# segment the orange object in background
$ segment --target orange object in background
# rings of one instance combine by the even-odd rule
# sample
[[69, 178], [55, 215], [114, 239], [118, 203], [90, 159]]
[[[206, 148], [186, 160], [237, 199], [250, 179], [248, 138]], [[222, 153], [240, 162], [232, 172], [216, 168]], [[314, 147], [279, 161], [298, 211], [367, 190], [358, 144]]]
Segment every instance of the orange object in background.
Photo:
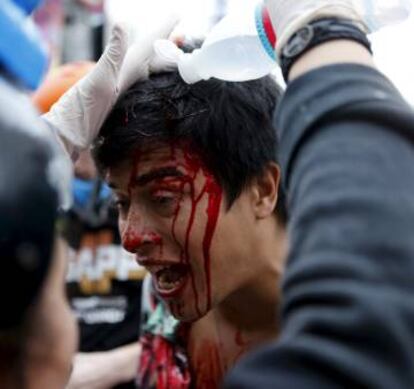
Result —
[[41, 85], [34, 93], [32, 96], [32, 101], [42, 114], [49, 111], [51, 107], [61, 96], [64, 93], [73, 85], [85, 75], [95, 66], [95, 62], [85, 61], [77, 61], [75, 62], [71, 62], [57, 67], [50, 71]]

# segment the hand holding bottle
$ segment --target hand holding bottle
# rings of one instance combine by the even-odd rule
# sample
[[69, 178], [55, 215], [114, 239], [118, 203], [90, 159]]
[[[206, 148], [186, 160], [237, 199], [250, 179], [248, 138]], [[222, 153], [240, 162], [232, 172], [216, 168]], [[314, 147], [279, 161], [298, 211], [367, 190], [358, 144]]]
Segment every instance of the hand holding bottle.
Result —
[[336, 18], [350, 20], [365, 33], [372, 32], [384, 26], [402, 21], [410, 14], [412, 0], [276, 0], [265, 0], [264, 5], [251, 10], [243, 15], [228, 15], [215, 25], [208, 35], [201, 48], [194, 50], [192, 54], [183, 53], [172, 42], [164, 41], [159, 41], [155, 44], [158, 55], [177, 67], [182, 78], [188, 83], [193, 83], [213, 77], [228, 81], [244, 81], [262, 77], [270, 73], [276, 66], [278, 55], [289, 40], [292, 35], [310, 22], [323, 18]]
[[409, 15], [411, 8], [411, 0], [304, 0], [265, 0], [265, 5], [269, 12], [277, 37], [276, 51], [280, 53], [282, 49], [294, 33], [311, 21], [326, 17], [334, 17], [352, 20], [365, 32], [372, 32], [384, 26], [402, 21]]

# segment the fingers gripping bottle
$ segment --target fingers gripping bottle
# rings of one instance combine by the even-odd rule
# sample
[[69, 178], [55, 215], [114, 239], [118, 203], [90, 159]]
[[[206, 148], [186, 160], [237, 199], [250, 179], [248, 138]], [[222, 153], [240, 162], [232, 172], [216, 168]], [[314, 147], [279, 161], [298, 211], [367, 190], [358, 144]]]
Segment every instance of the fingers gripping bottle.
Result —
[[[229, 14], [213, 27], [200, 49], [195, 50], [189, 54], [182, 53], [169, 41], [158, 41], [155, 47], [156, 51], [162, 56], [177, 64], [181, 77], [189, 84], [208, 79], [212, 77], [228, 81], [245, 81], [260, 78], [270, 73], [277, 64], [277, 55], [275, 51], [277, 40], [274, 27], [271, 22], [269, 14], [264, 5], [258, 4], [255, 9], [243, 14]], [[350, 0], [354, 8], [361, 17], [369, 32], [373, 32], [385, 26], [400, 22], [409, 16], [413, 0]], [[317, 0], [314, 7], [318, 7]]]

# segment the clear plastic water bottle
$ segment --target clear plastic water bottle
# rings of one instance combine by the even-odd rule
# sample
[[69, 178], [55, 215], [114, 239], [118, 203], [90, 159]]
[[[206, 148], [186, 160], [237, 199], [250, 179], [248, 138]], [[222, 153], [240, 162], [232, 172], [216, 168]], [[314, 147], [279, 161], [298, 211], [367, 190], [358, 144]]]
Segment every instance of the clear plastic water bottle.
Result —
[[[228, 81], [245, 81], [259, 78], [269, 74], [277, 64], [274, 50], [276, 38], [267, 10], [262, 4], [255, 5], [255, 10], [241, 14], [229, 14], [213, 27], [200, 49], [195, 50], [189, 54], [183, 54], [171, 43], [164, 41], [158, 42], [156, 49], [159, 53], [177, 64], [181, 77], [188, 83], [193, 83], [213, 77]], [[413, 0], [352, 0], [355, 8], [368, 27], [369, 31], [373, 32], [385, 26], [400, 22], [409, 16]]]
[[244, 12], [229, 14], [213, 27], [200, 49], [196, 49], [192, 53], [179, 55], [169, 42], [161, 41], [156, 43], [155, 48], [161, 56], [177, 63], [180, 74], [187, 83], [194, 83], [202, 80], [206, 80], [212, 77], [229, 81], [242, 81], [260, 78], [268, 74], [277, 64], [275, 59], [274, 44], [268, 43], [266, 49], [258, 37], [258, 29], [264, 32], [263, 20], [266, 20], [266, 27], [269, 34], [274, 34], [267, 11], [262, 5], [253, 4], [251, 9]]
[[[213, 77], [229, 81], [241, 81], [259, 78], [268, 74], [276, 65], [274, 54], [274, 48], [270, 47], [268, 53], [258, 37], [256, 24], [256, 20], [261, 20], [253, 10], [249, 10], [252, 12], [246, 12], [242, 14], [229, 14], [214, 26], [199, 50], [195, 50], [192, 54], [183, 56], [179, 64], [179, 70], [185, 81], [193, 82], [202, 79], [206, 79]], [[255, 10], [258, 12], [259, 8]]]

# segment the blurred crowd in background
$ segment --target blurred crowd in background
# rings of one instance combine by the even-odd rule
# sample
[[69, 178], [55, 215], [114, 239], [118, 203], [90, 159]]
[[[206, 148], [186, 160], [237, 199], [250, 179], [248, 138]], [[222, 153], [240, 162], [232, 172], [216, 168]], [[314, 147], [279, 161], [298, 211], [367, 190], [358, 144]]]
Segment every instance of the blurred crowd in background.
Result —
[[[172, 1], [162, 0], [153, 1], [141, 0], [44, 0], [43, 6], [37, 10], [34, 17], [51, 49], [51, 62], [52, 68], [59, 64], [81, 60], [98, 60], [110, 31], [111, 26], [117, 21], [121, 20], [129, 25], [133, 33], [138, 34], [142, 31], [146, 31], [153, 22], [142, 15], [148, 15], [147, 8], [154, 9], [154, 18], [161, 7], [173, 7], [182, 19], [174, 34], [186, 36], [199, 39], [205, 36], [206, 32], [227, 13], [241, 12], [252, 3], [257, 3], [259, 0], [176, 0]], [[396, 42], [406, 42], [401, 38], [414, 35], [414, 13], [409, 20], [399, 25], [387, 28], [375, 34], [371, 37], [373, 44], [376, 62], [380, 69], [391, 78], [410, 102], [414, 105], [414, 89], [410, 84], [411, 71], [414, 67], [414, 54], [410, 51], [405, 49], [403, 43], [397, 43], [402, 47], [396, 46]], [[399, 53], [397, 56], [389, 53]]]

